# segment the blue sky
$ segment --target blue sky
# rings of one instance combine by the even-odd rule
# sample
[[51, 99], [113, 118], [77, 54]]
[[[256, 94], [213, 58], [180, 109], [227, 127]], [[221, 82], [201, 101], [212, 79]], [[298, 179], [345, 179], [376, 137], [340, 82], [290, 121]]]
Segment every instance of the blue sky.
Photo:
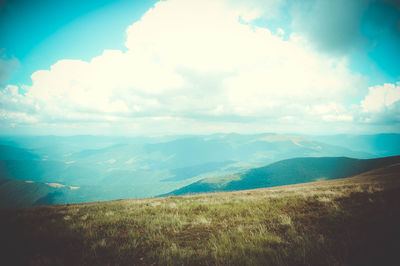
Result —
[[15, 71], [9, 82], [14, 83], [31, 83], [30, 75], [38, 69], [45, 69], [63, 58], [87, 60], [102, 53], [104, 49], [124, 49], [125, 36], [124, 32], [127, 26], [139, 19], [143, 13], [153, 5], [155, 1], [138, 1], [88, 0], [84, 1], [78, 0], [34, 0], [5, 0], [0, 11], [0, 43], [4, 55], [17, 58], [21, 64]]
[[230, 0], [210, 1], [184, 0], [148, 1], [121, 1], [101, 0], [97, 1], [3, 0], [0, 5], [0, 129], [2, 134], [127, 134], [125, 135], [231, 132], [250, 133], [268, 131], [318, 134], [400, 132], [400, 6], [397, 1], [343, 0], [333, 1], [319, 0], [295, 1], [291, 0], [247, 1]]

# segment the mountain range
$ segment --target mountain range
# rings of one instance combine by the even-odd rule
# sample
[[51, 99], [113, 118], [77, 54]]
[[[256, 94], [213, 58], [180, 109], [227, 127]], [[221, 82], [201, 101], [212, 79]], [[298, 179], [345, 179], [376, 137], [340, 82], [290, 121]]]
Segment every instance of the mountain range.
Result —
[[385, 134], [358, 136], [353, 135], [325, 136], [300, 136], [269, 133], [249, 135], [232, 134], [223, 134], [184, 136], [139, 137], [77, 136], [62, 137], [58, 136], [0, 136], [0, 191], [3, 197], [1, 207], [26, 207], [39, 205], [99, 201], [128, 198], [142, 198], [181, 193], [186, 190], [190, 193], [200, 192], [197, 186], [207, 186], [204, 192], [223, 190], [232, 190], [249, 188], [258, 184], [269, 186], [291, 183], [307, 182], [319, 178], [331, 178], [331, 176], [317, 177], [293, 168], [293, 174], [297, 176], [289, 178], [290, 172], [285, 171], [284, 167], [268, 178], [268, 182], [245, 177], [259, 172], [265, 167], [282, 160], [309, 157], [344, 157], [364, 159], [396, 155], [400, 155], [400, 134]]

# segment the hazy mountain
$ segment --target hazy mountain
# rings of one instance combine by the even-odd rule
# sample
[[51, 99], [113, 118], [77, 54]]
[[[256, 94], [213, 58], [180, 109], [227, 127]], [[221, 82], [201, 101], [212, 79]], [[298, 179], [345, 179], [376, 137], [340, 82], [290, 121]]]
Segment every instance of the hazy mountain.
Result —
[[0, 177], [3, 178], [23, 180], [29, 180], [33, 181], [71, 183], [76, 184], [91, 183], [87, 179], [93, 180], [100, 175], [96, 171], [90, 168], [67, 164], [63, 162], [57, 161], [29, 160], [0, 160]]
[[26, 160], [39, 159], [39, 156], [29, 151], [29, 150], [16, 147], [7, 145], [1, 145], [0, 143], [0, 160]]
[[221, 177], [203, 179], [194, 183], [171, 192], [165, 195], [178, 195], [194, 193], [200, 193], [222, 191], [231, 191], [269, 187], [292, 184], [310, 182], [320, 180], [327, 180], [347, 177], [362, 173], [374, 169], [379, 168], [397, 163], [400, 163], [400, 155], [393, 157], [389, 157], [373, 159], [355, 159], [343, 157], [300, 158], [289, 159], [281, 161], [262, 167], [249, 170], [245, 172]]
[[308, 138], [318, 141], [338, 146], [342, 146], [355, 151], [362, 151], [367, 153], [374, 154], [381, 156], [392, 156], [400, 154], [400, 134], [386, 134], [364, 135], [346, 135], [342, 135], [324, 136], [309, 136]]
[[243, 162], [266, 163], [287, 158], [307, 156], [333, 156], [368, 157], [374, 155], [363, 152], [355, 152], [349, 149], [315, 141], [306, 138], [294, 136], [287, 136], [275, 134], [243, 135], [233, 134], [218, 134], [209, 136], [200, 136], [189, 138], [175, 140], [170, 142], [147, 145], [146, 152], [159, 152], [170, 160], [175, 161], [177, 167], [189, 166], [214, 161], [224, 161], [231, 160]]
[[196, 176], [209, 172], [217, 171], [226, 166], [230, 165], [230, 167], [234, 167], [231, 165], [235, 163], [236, 162], [234, 161], [226, 161], [222, 162], [215, 162], [192, 166], [181, 168], [171, 169], [171, 173], [175, 176], [161, 180], [167, 182], [171, 181], [175, 181], [184, 180], [194, 176]]
[[[42, 183], [56, 183], [67, 186], [80, 187], [77, 191], [65, 191], [61, 194], [53, 194], [45, 200], [52, 203], [62, 203], [129, 198], [150, 197], [166, 193], [184, 187], [202, 179], [211, 177], [222, 178], [229, 182], [238, 173], [285, 159], [297, 157], [332, 157], [343, 156], [357, 158], [372, 158], [378, 156], [377, 148], [381, 148], [381, 153], [385, 153], [390, 147], [390, 135], [383, 135], [379, 138], [389, 137], [389, 141], [382, 141], [373, 149], [366, 149], [371, 153], [364, 151], [355, 151], [350, 148], [326, 143], [318, 139], [308, 137], [290, 136], [269, 133], [251, 135], [231, 134], [222, 134], [186, 136], [139, 137], [75, 136], [68, 137], [52, 136], [0, 136], [0, 179], [31, 181]], [[12, 182], [7, 185], [11, 191], [20, 191], [11, 189]], [[26, 186], [27, 189], [34, 186]], [[17, 192], [15, 198], [19, 197]]]

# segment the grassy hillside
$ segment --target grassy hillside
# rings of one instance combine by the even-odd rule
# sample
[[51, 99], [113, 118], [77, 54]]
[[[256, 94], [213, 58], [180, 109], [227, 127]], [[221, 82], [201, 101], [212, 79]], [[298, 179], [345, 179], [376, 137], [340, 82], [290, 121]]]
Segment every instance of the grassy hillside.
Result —
[[97, 203], [51, 206], [17, 210], [0, 210], [0, 256], [2, 265], [222, 265], [396, 265], [399, 259], [400, 241], [400, 164], [395, 164], [350, 178], [254, 190], [174, 197], [137, 200], [125, 200]]
[[387, 157], [372, 159], [356, 159], [343, 157], [301, 158], [295, 158], [281, 161], [262, 167], [251, 169], [245, 172], [221, 177], [211, 178], [206, 178], [171, 192], [164, 195], [182, 195], [186, 194], [199, 193], [223, 191], [232, 191], [276, 186], [300, 183], [341, 178], [352, 176], [367, 171], [400, 162], [400, 156]]

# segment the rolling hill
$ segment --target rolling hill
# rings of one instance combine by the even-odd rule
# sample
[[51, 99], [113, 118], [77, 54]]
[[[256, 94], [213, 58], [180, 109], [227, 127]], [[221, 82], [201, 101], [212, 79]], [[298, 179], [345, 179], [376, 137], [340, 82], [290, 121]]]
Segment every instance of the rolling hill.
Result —
[[341, 178], [348, 177], [377, 168], [379, 168], [396, 163], [400, 163], [400, 156], [372, 159], [355, 159], [343, 157], [300, 158], [296, 158], [284, 160], [262, 167], [251, 169], [244, 172], [220, 177], [210, 178], [206, 178], [162, 196], [171, 195], [177, 195], [223, 191], [230, 191], [268, 187], [308, 182]]
[[269, 188], [232, 192], [161, 198], [112, 201], [108, 202], [39, 207], [27, 209], [0, 210], [0, 258], [3, 265], [397, 265], [400, 234], [400, 164], [396, 163], [349, 178]]

